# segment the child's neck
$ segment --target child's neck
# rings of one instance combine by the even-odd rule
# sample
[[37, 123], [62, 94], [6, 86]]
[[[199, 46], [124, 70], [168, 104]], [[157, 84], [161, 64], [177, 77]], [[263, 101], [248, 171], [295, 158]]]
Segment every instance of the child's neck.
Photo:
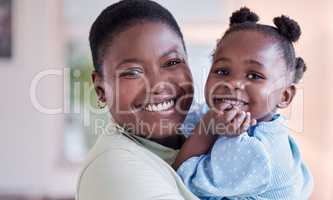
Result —
[[273, 120], [273, 116], [276, 114], [275, 111], [273, 112], [271, 112], [266, 115], [265, 116], [258, 119], [257, 120], [258, 124], [260, 122], [268, 122]]

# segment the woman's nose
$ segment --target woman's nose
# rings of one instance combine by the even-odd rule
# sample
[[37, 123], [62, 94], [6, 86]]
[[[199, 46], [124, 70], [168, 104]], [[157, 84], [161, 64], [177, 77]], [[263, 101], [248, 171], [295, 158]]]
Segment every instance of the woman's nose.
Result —
[[149, 82], [150, 86], [149, 86], [151, 94], [159, 95], [167, 93], [165, 94], [167, 94], [171, 92], [170, 90], [173, 90], [173, 86], [174, 87], [170, 80], [169, 81], [168, 77], [163, 74], [159, 71], [156, 71], [156, 72], [150, 75], [150, 77], [148, 77], [150, 81]]
[[157, 95], [161, 94], [166, 93], [168, 87], [167, 86], [168, 83], [164, 82], [157, 82], [156, 84], [152, 85], [151, 92], [153, 94]]

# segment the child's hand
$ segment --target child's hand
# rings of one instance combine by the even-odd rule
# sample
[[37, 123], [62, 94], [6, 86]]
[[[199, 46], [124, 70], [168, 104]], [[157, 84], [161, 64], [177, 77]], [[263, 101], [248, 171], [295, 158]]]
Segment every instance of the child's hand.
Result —
[[196, 129], [197, 134], [207, 134], [216, 135], [214, 134], [232, 137], [237, 136], [248, 130], [250, 126], [256, 124], [256, 119], [251, 119], [251, 115], [249, 112], [245, 113], [244, 111], [240, 111], [238, 107], [233, 106], [229, 104], [222, 104], [219, 111], [213, 110], [209, 110], [200, 122]]
[[[249, 129], [251, 125], [255, 125], [256, 124], [256, 120], [255, 119], [251, 119], [251, 113], [249, 112], [241, 111], [236, 107], [234, 107], [229, 110], [226, 110], [222, 111], [222, 119], [220, 123], [222, 123], [222, 125], [220, 125], [222, 130], [217, 129], [216, 133], [220, 135], [232, 137], [237, 136], [245, 132]], [[224, 125], [224, 130], [223, 127], [223, 123]]]
[[182, 162], [191, 157], [196, 156], [207, 153], [213, 145], [216, 140], [218, 135], [222, 135], [232, 137], [237, 136], [244, 132], [248, 130], [251, 125], [255, 125], [256, 120], [252, 119], [250, 113], [246, 113], [241, 111], [237, 108], [232, 106], [229, 104], [222, 104], [219, 111], [209, 110], [204, 116], [193, 131], [191, 136], [187, 139], [177, 156], [172, 166], [176, 169], [180, 166]]

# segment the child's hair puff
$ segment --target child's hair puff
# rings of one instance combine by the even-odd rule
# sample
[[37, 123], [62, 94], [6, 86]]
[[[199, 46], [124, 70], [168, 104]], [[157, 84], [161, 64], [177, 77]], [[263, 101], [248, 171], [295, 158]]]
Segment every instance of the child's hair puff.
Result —
[[277, 28], [278, 32], [292, 42], [296, 42], [299, 38], [301, 34], [301, 30], [300, 27], [297, 22], [284, 15], [279, 16], [281, 17], [275, 17], [273, 20], [274, 23]]
[[247, 22], [250, 23], [255, 23], [259, 21], [259, 17], [256, 13], [249, 11], [251, 10], [246, 7], [244, 7], [239, 10], [233, 13], [231, 17], [230, 18], [230, 26]]
[[301, 29], [298, 23], [294, 20], [284, 15], [282, 15], [273, 19], [275, 26], [266, 25], [257, 23], [259, 20], [259, 16], [248, 8], [247, 7], [243, 7], [238, 10], [232, 13], [229, 22], [229, 29], [226, 31], [221, 40], [219, 40], [218, 45], [219, 46], [221, 41], [228, 35], [233, 32], [240, 31], [257, 31], [265, 34], [273, 38], [278, 42], [287, 66], [287, 69], [292, 73], [293, 77], [292, 83], [298, 83], [302, 79], [303, 75], [307, 68], [304, 60], [300, 57], [295, 57], [295, 50], [293, 44], [295, 42], [300, 38], [301, 34]]

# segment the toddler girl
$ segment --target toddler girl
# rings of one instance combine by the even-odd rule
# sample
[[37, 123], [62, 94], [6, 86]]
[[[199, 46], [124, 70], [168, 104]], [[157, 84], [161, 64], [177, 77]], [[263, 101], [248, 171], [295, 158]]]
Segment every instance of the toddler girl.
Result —
[[174, 166], [186, 185], [201, 199], [276, 199], [297, 200], [308, 199], [312, 189], [312, 178], [309, 171], [302, 161], [299, 150], [288, 129], [284, 124], [284, 117], [276, 113], [276, 110], [286, 108], [292, 101], [296, 92], [296, 85], [302, 77], [306, 69], [303, 59], [295, 56], [295, 51], [293, 45], [299, 38], [301, 34], [299, 25], [293, 20], [285, 16], [274, 18], [275, 27], [257, 23], [258, 16], [245, 7], [231, 15], [229, 28], [219, 42], [213, 56], [213, 63], [205, 87], [205, 96], [209, 111], [205, 114], [183, 146], [175, 161]]

